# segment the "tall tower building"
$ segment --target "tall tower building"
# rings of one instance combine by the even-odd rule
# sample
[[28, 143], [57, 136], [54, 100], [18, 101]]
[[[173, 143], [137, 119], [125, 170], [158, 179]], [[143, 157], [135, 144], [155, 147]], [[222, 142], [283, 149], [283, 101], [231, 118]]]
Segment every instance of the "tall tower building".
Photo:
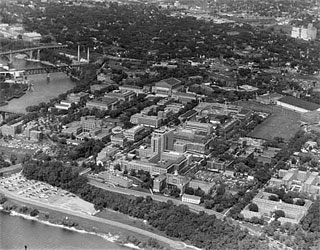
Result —
[[160, 154], [166, 150], [172, 150], [174, 142], [173, 141], [173, 129], [165, 128], [161, 129], [159, 129], [154, 131], [152, 135], [151, 142], [151, 149], [153, 153], [155, 153]]

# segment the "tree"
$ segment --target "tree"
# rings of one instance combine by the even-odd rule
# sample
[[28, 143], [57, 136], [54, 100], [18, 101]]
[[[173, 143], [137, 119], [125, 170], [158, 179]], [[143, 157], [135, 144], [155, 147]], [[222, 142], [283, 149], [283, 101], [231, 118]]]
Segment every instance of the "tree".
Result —
[[14, 164], [15, 166], [15, 164], [17, 160], [17, 156], [15, 154], [11, 154], [10, 156], [10, 160], [13, 166]]
[[178, 198], [180, 196], [181, 190], [179, 188], [175, 187], [170, 191], [170, 195], [176, 198]]
[[248, 207], [249, 210], [254, 212], [258, 212], [259, 210], [258, 206], [254, 203], [251, 203]]
[[7, 199], [4, 195], [0, 193], [0, 204], [4, 204], [7, 200]]
[[206, 199], [205, 201], [204, 199], [204, 205], [206, 209], [210, 209], [214, 207], [215, 203], [214, 200], [210, 199]]
[[130, 175], [134, 177], [135, 175], [136, 177], [136, 171], [133, 169], [130, 170]]
[[186, 187], [185, 189], [185, 193], [191, 195], [193, 195], [195, 190], [191, 187]]
[[121, 170], [121, 168], [119, 164], [115, 164], [117, 165], [114, 165], [114, 170], [122, 171]]
[[270, 195], [269, 198], [269, 200], [275, 201], [279, 201], [280, 200], [277, 195]]
[[216, 211], [220, 213], [221, 212], [224, 210], [223, 206], [219, 204], [218, 206], [217, 204]]
[[30, 216], [35, 217], [39, 214], [39, 211], [37, 209], [33, 209], [30, 213]]
[[275, 209], [274, 214], [276, 220], [281, 217], [285, 217], [285, 212], [282, 210], [276, 210]]

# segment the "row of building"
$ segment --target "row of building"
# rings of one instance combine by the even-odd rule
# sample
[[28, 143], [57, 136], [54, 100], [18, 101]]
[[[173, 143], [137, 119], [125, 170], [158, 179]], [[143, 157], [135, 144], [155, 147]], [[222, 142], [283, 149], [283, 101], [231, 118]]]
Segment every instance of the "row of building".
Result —
[[42, 37], [41, 34], [40, 34], [36, 32], [25, 32], [23, 26], [12, 26], [8, 24], [4, 23], [0, 23], [0, 35], [4, 36], [3, 37], [15, 39], [19, 38], [21, 35], [21, 38], [23, 41], [35, 43], [39, 43]]
[[5, 136], [10, 136], [14, 137], [19, 136], [25, 139], [35, 141], [35, 142], [40, 141], [43, 135], [42, 131], [40, 130], [39, 129], [39, 125], [35, 122], [30, 122], [25, 124], [22, 120], [18, 122], [13, 124], [8, 125], [6, 124], [0, 127], [1, 134]]
[[275, 194], [265, 192], [261, 192], [256, 195], [252, 201], [254, 203], [258, 206], [258, 212], [248, 210], [248, 205], [241, 213], [244, 217], [249, 219], [255, 217], [259, 218], [263, 216], [272, 217], [274, 212], [278, 210], [282, 210], [285, 214], [285, 217], [280, 217], [278, 220], [282, 223], [290, 222], [288, 223], [298, 224], [305, 215], [307, 214], [308, 210], [312, 204], [311, 200], [306, 200], [304, 205], [302, 206], [287, 203], [280, 201], [274, 201], [269, 199], [270, 196]]

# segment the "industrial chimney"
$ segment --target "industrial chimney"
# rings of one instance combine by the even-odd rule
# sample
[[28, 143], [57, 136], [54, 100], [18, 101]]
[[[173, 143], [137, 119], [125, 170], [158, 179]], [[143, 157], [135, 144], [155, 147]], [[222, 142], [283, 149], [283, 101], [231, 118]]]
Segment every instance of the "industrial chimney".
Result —
[[80, 62], [80, 45], [78, 45], [78, 62]]

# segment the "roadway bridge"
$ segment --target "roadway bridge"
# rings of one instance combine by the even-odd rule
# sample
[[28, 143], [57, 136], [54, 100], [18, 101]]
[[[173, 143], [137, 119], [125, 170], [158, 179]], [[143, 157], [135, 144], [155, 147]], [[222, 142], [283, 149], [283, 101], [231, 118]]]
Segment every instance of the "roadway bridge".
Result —
[[19, 54], [23, 53], [29, 55], [29, 57], [31, 60], [33, 56], [33, 52], [37, 51], [37, 60], [40, 60], [40, 51], [44, 49], [60, 49], [65, 48], [68, 46], [66, 45], [43, 45], [35, 47], [21, 49], [17, 50], [13, 50], [2, 52], [0, 52], [0, 56], [9, 56], [9, 61], [12, 62], [13, 60], [13, 55], [15, 54]]
[[35, 68], [25, 69], [24, 71], [24, 75], [30, 75], [41, 74], [50, 73], [61, 72], [65, 72], [71, 69], [72, 68], [78, 68], [81, 66], [79, 65], [73, 65], [71, 66], [61, 66], [49, 67]]
[[63, 72], [67, 72], [73, 68], [77, 68], [78, 69], [88, 64], [80, 64], [78, 65], [72, 65], [60, 66], [44, 67], [38, 68], [24, 69], [24, 75], [28, 75], [43, 74], [48, 73]]

